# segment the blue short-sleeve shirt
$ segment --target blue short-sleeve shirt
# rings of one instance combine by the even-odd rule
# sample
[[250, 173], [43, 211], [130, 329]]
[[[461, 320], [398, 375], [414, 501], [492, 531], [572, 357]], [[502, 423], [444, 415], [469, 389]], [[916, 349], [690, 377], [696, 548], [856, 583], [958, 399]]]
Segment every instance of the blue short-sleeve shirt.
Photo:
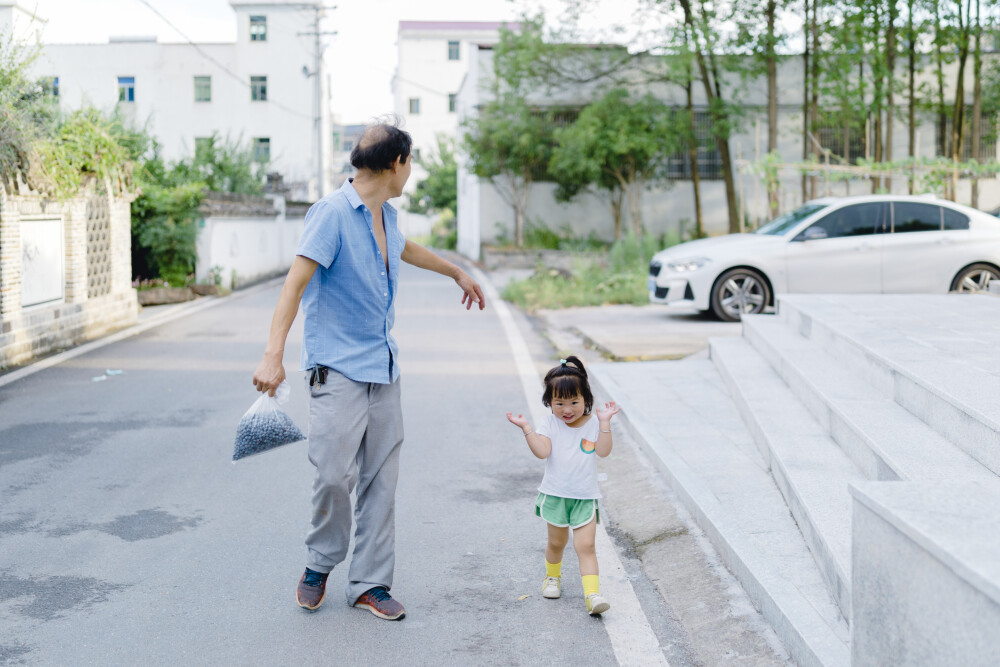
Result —
[[406, 241], [398, 229], [396, 209], [387, 203], [381, 207], [388, 255], [388, 272], [375, 236], [372, 215], [348, 179], [340, 189], [315, 203], [306, 214], [304, 230], [296, 254], [316, 261], [319, 265], [303, 294], [301, 304], [305, 319], [301, 364], [302, 371], [322, 364], [355, 381], [389, 384], [398, 378], [397, 345], [390, 333], [394, 322], [394, 299], [401, 257]]

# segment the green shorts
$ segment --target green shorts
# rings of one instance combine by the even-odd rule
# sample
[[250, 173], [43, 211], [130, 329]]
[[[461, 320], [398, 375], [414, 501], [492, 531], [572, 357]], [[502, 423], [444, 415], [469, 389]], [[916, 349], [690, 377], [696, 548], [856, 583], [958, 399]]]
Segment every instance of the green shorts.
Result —
[[542, 518], [548, 523], [557, 527], [570, 527], [574, 529], [581, 527], [595, 520], [599, 523], [599, 516], [598, 501], [594, 499], [572, 499], [540, 493], [536, 501], [536, 515]]

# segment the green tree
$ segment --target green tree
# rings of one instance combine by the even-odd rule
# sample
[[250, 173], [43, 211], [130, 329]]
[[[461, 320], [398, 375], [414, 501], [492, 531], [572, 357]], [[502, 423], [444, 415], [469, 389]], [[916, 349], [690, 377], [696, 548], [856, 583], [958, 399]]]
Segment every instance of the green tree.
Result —
[[414, 193], [410, 197], [407, 210], [420, 214], [441, 213], [448, 211], [454, 213], [457, 209], [457, 167], [452, 140], [444, 135], [437, 135], [437, 150], [435, 154], [418, 162], [428, 173], [427, 177], [417, 183]]
[[665, 105], [649, 94], [636, 99], [624, 88], [614, 88], [583, 109], [574, 123], [555, 132], [556, 144], [550, 163], [550, 174], [559, 185], [558, 195], [564, 199], [570, 198], [591, 185], [607, 192], [613, 219], [615, 240], [622, 237], [622, 199], [628, 200], [632, 231], [639, 236], [643, 232], [642, 209], [642, 194], [648, 182], [653, 179], [665, 157], [679, 148], [675, 133], [669, 129], [671, 115]]
[[261, 194], [265, 183], [267, 164], [256, 160], [251, 147], [237, 139], [221, 139], [215, 135], [198, 147], [193, 157], [168, 164], [160, 155], [159, 148], [153, 139], [148, 139], [149, 150], [141, 156], [135, 174], [139, 194], [131, 204], [133, 273], [140, 277], [159, 277], [173, 284], [181, 284], [194, 270], [197, 257], [196, 245], [199, 208], [207, 191], [247, 194]]

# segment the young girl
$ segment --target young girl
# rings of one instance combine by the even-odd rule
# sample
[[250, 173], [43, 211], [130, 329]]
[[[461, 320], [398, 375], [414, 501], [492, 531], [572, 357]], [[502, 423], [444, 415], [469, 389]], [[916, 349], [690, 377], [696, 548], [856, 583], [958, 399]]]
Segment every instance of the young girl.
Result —
[[600, 594], [595, 542], [599, 497], [595, 456], [607, 457], [612, 449], [610, 419], [621, 410], [612, 401], [596, 410], [596, 420], [591, 414], [594, 400], [583, 364], [576, 356], [570, 356], [546, 374], [544, 384], [543, 404], [553, 411], [534, 429], [523, 415], [506, 412], [507, 419], [521, 429], [534, 456], [547, 461], [536, 504], [536, 513], [548, 523], [548, 541], [546, 549], [546, 573], [542, 593], [544, 598], [559, 598], [561, 593], [561, 568], [563, 552], [569, 537], [569, 529], [573, 528], [573, 544], [578, 556], [587, 610], [592, 615], [599, 615], [609, 610], [610, 605]]

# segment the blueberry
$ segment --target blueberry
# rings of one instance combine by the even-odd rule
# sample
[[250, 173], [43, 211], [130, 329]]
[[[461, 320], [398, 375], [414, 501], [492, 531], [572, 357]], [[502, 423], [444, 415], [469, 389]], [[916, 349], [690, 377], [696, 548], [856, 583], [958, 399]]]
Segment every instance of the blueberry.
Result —
[[258, 412], [245, 415], [238, 424], [233, 455], [234, 461], [284, 445], [305, 439], [305, 436], [288, 415], [279, 409], [271, 412]]

